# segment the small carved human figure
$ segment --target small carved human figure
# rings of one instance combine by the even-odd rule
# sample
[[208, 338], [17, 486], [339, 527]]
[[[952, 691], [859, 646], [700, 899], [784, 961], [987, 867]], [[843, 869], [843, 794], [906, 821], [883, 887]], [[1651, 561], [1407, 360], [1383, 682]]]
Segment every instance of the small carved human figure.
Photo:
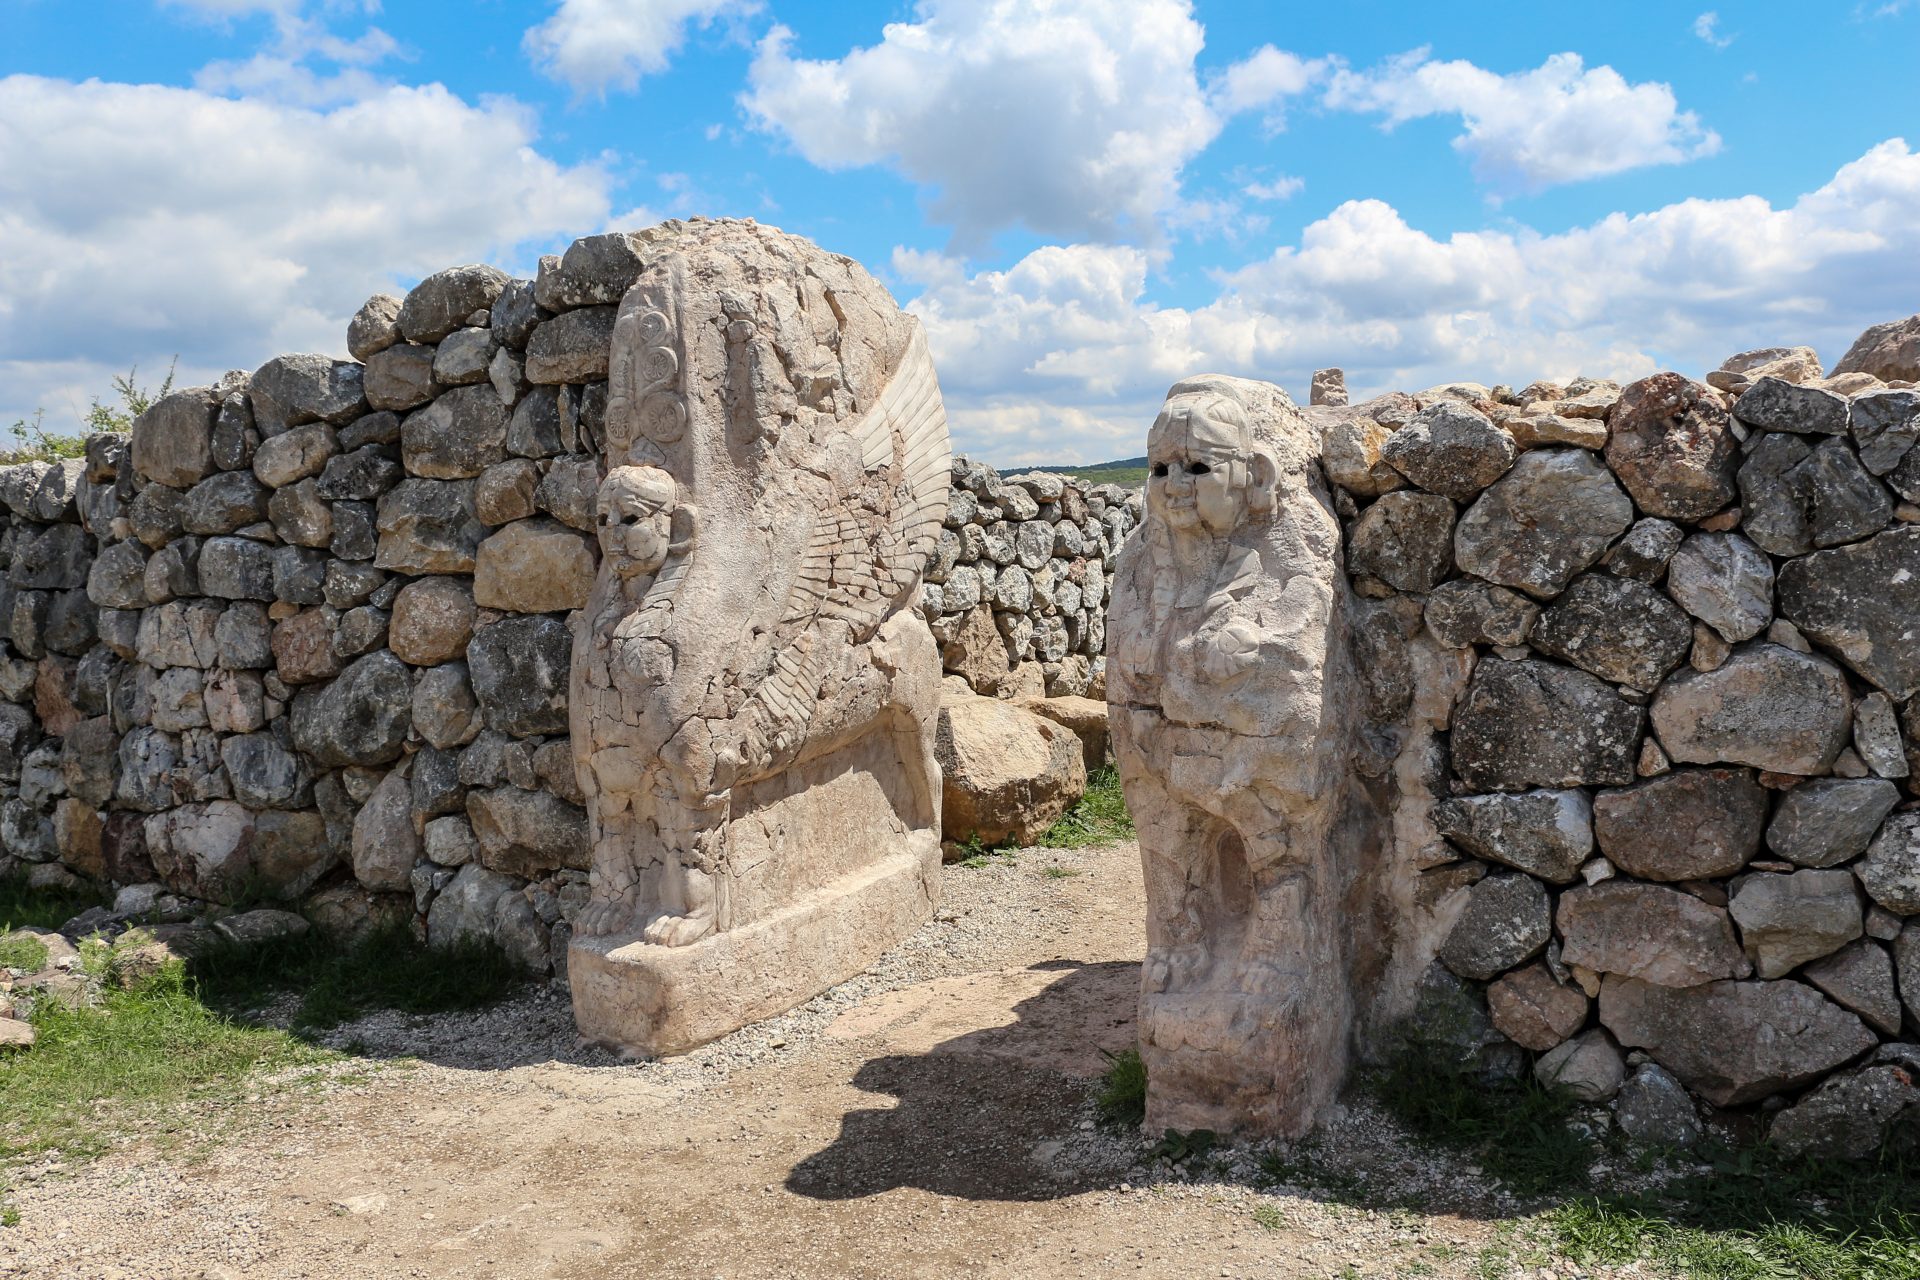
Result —
[[613, 468], [598, 490], [596, 523], [603, 556], [614, 574], [624, 582], [653, 575], [665, 561], [670, 547], [672, 519], [677, 505], [677, 484], [666, 471], [650, 466], [622, 466]]
[[1141, 1035], [1150, 1081], [1148, 1125], [1303, 1133], [1344, 1072], [1350, 1020], [1339, 919], [1346, 871], [1330, 851], [1350, 730], [1344, 683], [1339, 532], [1314, 460], [1314, 433], [1277, 387], [1209, 375], [1175, 385], [1149, 434], [1146, 512], [1142, 528], [1120, 553], [1109, 620], [1108, 696], [1116, 758], [1140, 834], [1148, 898], [1148, 953], [1143, 972]]

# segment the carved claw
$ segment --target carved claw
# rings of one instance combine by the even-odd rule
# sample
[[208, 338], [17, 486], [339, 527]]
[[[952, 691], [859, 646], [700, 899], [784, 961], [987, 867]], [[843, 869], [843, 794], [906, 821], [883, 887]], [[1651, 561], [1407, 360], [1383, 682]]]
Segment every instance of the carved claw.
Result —
[[647, 925], [642, 935], [645, 942], [665, 946], [686, 946], [714, 932], [715, 924], [711, 911], [701, 911], [693, 914], [680, 916], [671, 915], [661, 916]]
[[621, 932], [629, 926], [634, 910], [630, 903], [615, 901], [591, 903], [579, 913], [574, 922], [574, 932], [581, 936], [605, 936]]

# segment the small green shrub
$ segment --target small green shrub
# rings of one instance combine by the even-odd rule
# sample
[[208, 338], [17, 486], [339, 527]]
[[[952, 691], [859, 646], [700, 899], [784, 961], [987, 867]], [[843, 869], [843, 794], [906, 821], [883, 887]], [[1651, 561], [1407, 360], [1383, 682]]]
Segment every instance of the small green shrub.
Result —
[[17, 419], [9, 430], [17, 444], [12, 450], [0, 450], [0, 466], [32, 461], [54, 461], [85, 456], [85, 434], [101, 432], [125, 433], [131, 430], [133, 420], [170, 392], [175, 376], [177, 357], [158, 389], [142, 388], [137, 381], [137, 366], [130, 368], [127, 375], [113, 377], [113, 394], [107, 401], [94, 396], [88, 409], [79, 416], [82, 435], [64, 435], [49, 431], [45, 425], [45, 409], [36, 409], [30, 419]]
[[0, 967], [34, 971], [44, 967], [50, 953], [44, 943], [31, 935], [6, 936], [0, 934]]
[[1109, 1065], [1102, 1076], [1095, 1097], [1096, 1106], [1103, 1121], [1114, 1126], [1136, 1127], [1145, 1119], [1147, 1076], [1145, 1064], [1137, 1049], [1129, 1048], [1118, 1053], [1101, 1050]]
[[1039, 839], [1040, 846], [1056, 848], [1078, 848], [1130, 838], [1136, 831], [1115, 768], [1107, 765], [1090, 776], [1086, 794]]

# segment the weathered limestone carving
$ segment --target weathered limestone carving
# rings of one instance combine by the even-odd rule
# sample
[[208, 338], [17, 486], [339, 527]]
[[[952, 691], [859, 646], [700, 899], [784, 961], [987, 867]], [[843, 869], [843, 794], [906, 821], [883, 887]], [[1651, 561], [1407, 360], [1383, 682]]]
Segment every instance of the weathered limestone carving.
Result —
[[699, 222], [662, 228], [642, 250], [647, 264], [617, 311], [603, 442], [608, 468], [596, 508], [603, 559], [590, 604], [579, 614], [571, 686], [572, 743], [592, 822], [591, 904], [580, 916], [569, 967], [583, 1033], [648, 1052], [678, 1052], [796, 1003], [858, 971], [930, 914], [937, 873], [940, 781], [933, 755], [941, 661], [912, 603], [946, 509], [950, 459], [940, 394], [921, 330], [856, 263], [754, 223]]
[[1211, 374], [1176, 384], [1151, 430], [1145, 522], [1120, 555], [1109, 621], [1108, 695], [1116, 759], [1140, 833], [1148, 902], [1148, 953], [1143, 972], [1140, 1039], [1149, 1074], [1148, 1127], [1247, 1129], [1291, 1136], [1304, 1132], [1343, 1080], [1356, 1018], [1344, 902], [1359, 868], [1340, 829], [1359, 705], [1346, 653], [1347, 592], [1340, 565], [1340, 528], [1315, 460], [1318, 435], [1277, 387]]

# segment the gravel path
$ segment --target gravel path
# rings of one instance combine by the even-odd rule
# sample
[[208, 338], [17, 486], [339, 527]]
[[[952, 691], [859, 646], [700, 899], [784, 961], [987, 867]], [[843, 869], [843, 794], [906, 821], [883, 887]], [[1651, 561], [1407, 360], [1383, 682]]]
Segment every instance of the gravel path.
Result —
[[31, 1168], [12, 1194], [21, 1224], [0, 1232], [0, 1275], [63, 1280], [169, 1277], [717, 1277], [1172, 1276], [1472, 1276], [1505, 1208], [1465, 1170], [1434, 1164], [1362, 1107], [1343, 1112], [1320, 1143], [1320, 1159], [1356, 1188], [1421, 1195], [1449, 1212], [1374, 1212], [1261, 1175], [1257, 1151], [1225, 1151], [1191, 1174], [1150, 1158], [1145, 1140], [1096, 1126], [1090, 1091], [1106, 1050], [1130, 1045], [1142, 932], [1138, 850], [1122, 844], [1077, 851], [1031, 850], [984, 868], [948, 867], [939, 917], [861, 976], [780, 1017], [673, 1060], [627, 1063], [576, 1042], [564, 993], [545, 987], [480, 1013], [422, 1018], [382, 1014], [339, 1028], [328, 1039], [351, 1054], [318, 1085], [265, 1090], [242, 1111], [197, 1114], [198, 1142], [161, 1146], [139, 1139], [88, 1166]]

